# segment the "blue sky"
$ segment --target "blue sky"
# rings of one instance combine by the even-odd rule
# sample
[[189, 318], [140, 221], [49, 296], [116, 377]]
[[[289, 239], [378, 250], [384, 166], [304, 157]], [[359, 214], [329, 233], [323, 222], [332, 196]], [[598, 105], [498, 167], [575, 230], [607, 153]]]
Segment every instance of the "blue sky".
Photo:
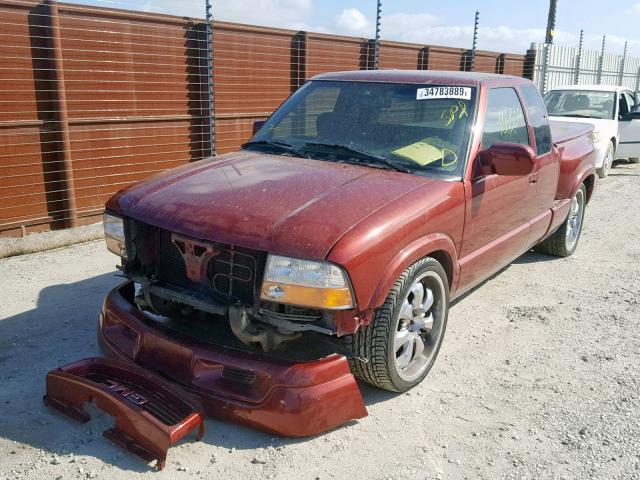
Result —
[[[382, 38], [404, 41], [470, 48], [475, 9], [480, 11], [480, 32], [477, 48], [507, 52], [523, 53], [532, 41], [543, 42], [548, 10], [548, 0], [521, 2], [511, 0], [477, 1], [451, 0], [442, 1], [424, 0], [383, 0]], [[215, 19], [271, 26], [370, 37], [374, 36], [376, 0], [213, 0]], [[607, 35], [607, 51], [622, 53], [624, 41], [628, 40], [631, 55], [640, 56], [640, 1], [608, 0], [558, 0], [558, 13], [556, 27], [556, 43], [571, 46], [577, 45], [580, 29], [585, 29], [585, 48], [599, 49], [603, 34]], [[200, 17], [204, 16], [204, 0], [71, 0], [71, 2], [118, 8]]]

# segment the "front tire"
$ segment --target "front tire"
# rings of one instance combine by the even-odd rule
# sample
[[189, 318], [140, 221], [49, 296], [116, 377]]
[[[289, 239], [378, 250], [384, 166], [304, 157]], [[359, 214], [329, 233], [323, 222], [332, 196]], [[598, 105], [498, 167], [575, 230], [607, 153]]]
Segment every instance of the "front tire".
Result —
[[613, 161], [615, 157], [615, 148], [613, 142], [610, 141], [607, 148], [603, 162], [602, 167], [598, 168], [597, 171], [599, 178], [606, 178], [608, 175], [612, 167]]
[[535, 250], [547, 254], [560, 257], [568, 257], [575, 251], [581, 234], [586, 202], [586, 189], [584, 184], [582, 184], [572, 199], [569, 214], [560, 228], [544, 241], [535, 247]]
[[432, 367], [440, 349], [446, 328], [449, 304], [449, 295], [447, 275], [440, 263], [431, 257], [425, 257], [415, 263], [402, 273], [391, 289], [384, 303], [376, 312], [371, 324], [361, 328], [353, 335], [345, 337], [345, 346], [355, 356], [368, 359], [367, 364], [358, 359], [350, 360], [351, 369], [355, 376], [364, 381], [382, 389], [398, 392], [405, 392], [421, 382], [426, 376]]

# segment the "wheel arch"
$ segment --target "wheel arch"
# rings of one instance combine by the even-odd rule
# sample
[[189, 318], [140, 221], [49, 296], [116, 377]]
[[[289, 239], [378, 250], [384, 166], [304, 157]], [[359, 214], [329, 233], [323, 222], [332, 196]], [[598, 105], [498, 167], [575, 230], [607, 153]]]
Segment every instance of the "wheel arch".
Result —
[[586, 203], [588, 204], [591, 198], [593, 192], [595, 188], [595, 184], [596, 180], [595, 175], [591, 173], [584, 177], [581, 183], [579, 184], [577, 188], [582, 184], [584, 184], [586, 189], [587, 198], [586, 199]]
[[406, 269], [419, 260], [426, 257], [432, 257], [441, 264], [447, 276], [447, 281], [450, 292], [454, 289], [458, 279], [459, 269], [457, 258], [457, 251], [453, 240], [445, 234], [430, 234], [415, 241], [404, 248], [393, 259], [383, 274], [370, 300], [368, 309], [372, 310], [381, 306], [384, 302], [395, 281]]
[[449, 290], [451, 290], [453, 286], [453, 261], [448, 252], [444, 250], [436, 250], [429, 253], [423, 257], [432, 257], [440, 263], [444, 269], [447, 276]]

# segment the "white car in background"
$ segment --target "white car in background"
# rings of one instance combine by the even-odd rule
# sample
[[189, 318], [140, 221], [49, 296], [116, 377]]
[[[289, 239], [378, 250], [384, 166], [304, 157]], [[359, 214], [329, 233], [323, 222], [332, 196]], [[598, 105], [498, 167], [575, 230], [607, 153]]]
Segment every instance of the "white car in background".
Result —
[[588, 123], [594, 126], [593, 138], [597, 156], [596, 163], [598, 175], [602, 178], [607, 176], [615, 159], [626, 159], [631, 163], [640, 163], [640, 114], [638, 100], [633, 91], [626, 87], [602, 85], [569, 85], [554, 87], [543, 96], [550, 119], [581, 123]]

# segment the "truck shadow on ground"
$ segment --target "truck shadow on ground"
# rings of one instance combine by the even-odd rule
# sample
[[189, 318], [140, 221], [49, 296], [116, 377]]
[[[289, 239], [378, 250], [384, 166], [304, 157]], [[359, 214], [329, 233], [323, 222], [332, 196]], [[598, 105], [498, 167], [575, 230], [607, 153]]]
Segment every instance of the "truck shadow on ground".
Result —
[[[0, 377], [3, 386], [0, 390], [0, 403], [3, 413], [3, 419], [0, 423], [0, 436], [17, 442], [15, 450], [21, 449], [21, 444], [28, 445], [56, 455], [85, 455], [97, 457], [112, 464], [118, 456], [118, 450], [101, 438], [101, 432], [110, 426], [97, 430], [93, 420], [85, 425], [76, 423], [46, 408], [41, 401], [45, 390], [45, 376], [49, 370], [78, 359], [99, 355], [96, 337], [97, 320], [103, 297], [109, 290], [122, 281], [113, 273], [96, 276], [79, 282], [50, 286], [42, 289], [39, 294], [36, 308], [0, 320]], [[121, 468], [143, 471], [149, 468], [134, 458], [129, 459], [126, 455], [117, 462]], [[111, 420], [107, 418], [96, 418], [100, 424]]]
[[[83, 358], [101, 355], [96, 340], [97, 319], [103, 299], [108, 291], [123, 281], [114, 272], [90, 278], [76, 283], [50, 286], [43, 289], [39, 294], [36, 308], [0, 320], [0, 376], [3, 387], [0, 391], [0, 404], [3, 410], [3, 420], [0, 424], [0, 436], [17, 442], [17, 449], [22, 444], [38, 448], [52, 455], [84, 455], [94, 457], [123, 469], [144, 472], [151, 468], [134, 456], [123, 452], [102, 437], [101, 432], [112, 426], [112, 418], [94, 408], [88, 408], [93, 420], [86, 424], [76, 423], [46, 408], [42, 402], [46, 373], [53, 368]], [[208, 419], [204, 443], [239, 450], [283, 446], [308, 441], [308, 438], [296, 439], [278, 437], [234, 424]], [[365, 404], [369, 406], [396, 398], [399, 394], [381, 390], [358, 382]], [[514, 263], [528, 263], [538, 261], [549, 261], [553, 258], [528, 252]], [[508, 266], [455, 301], [453, 305], [470, 295], [477, 289], [505, 270]], [[182, 443], [189, 443], [192, 438], [188, 437]]]
[[515, 260], [510, 264], [530, 264], [535, 263], [555, 261], [560, 260], [559, 257], [554, 256], [541, 253], [531, 250]]
[[[96, 338], [97, 320], [102, 302], [108, 291], [123, 281], [115, 272], [94, 277], [75, 283], [50, 286], [40, 290], [36, 308], [0, 320], [0, 378], [3, 386], [0, 390], [0, 403], [3, 413], [3, 420], [0, 424], [0, 437], [16, 442], [14, 451], [29, 446], [45, 451], [45, 459], [52, 460], [54, 455], [60, 456], [61, 465], [74, 460], [69, 455], [93, 457], [122, 469], [139, 472], [149, 471], [150, 467], [136, 457], [121, 450], [102, 437], [102, 432], [113, 425], [113, 419], [90, 405], [86, 409], [92, 420], [85, 424], [75, 422], [44, 406], [42, 400], [45, 390], [45, 379], [47, 372], [56, 367], [84, 358], [101, 355]], [[207, 418], [204, 443], [224, 448], [240, 450], [282, 446], [305, 442], [308, 438], [295, 439], [278, 437], [238, 425]], [[365, 404], [369, 405], [395, 398], [397, 394], [376, 389], [365, 384], [360, 385]], [[181, 443], [190, 443], [194, 437], [188, 436]], [[172, 464], [170, 450], [168, 465]]]

